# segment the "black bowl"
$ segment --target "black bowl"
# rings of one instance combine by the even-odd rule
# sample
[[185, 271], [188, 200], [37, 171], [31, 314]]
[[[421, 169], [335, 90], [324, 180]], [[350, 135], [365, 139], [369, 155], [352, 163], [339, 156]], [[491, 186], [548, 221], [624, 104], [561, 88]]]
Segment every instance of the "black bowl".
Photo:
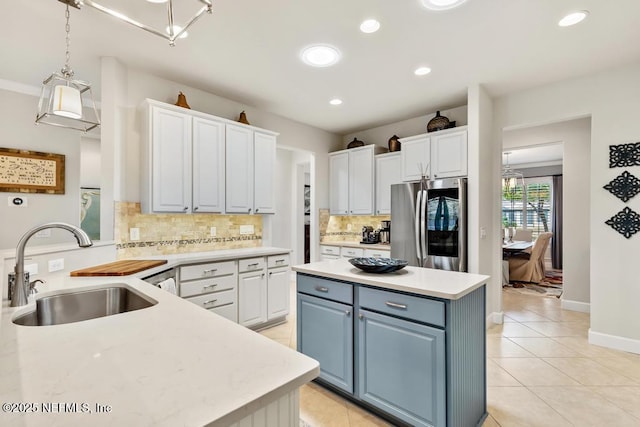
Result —
[[407, 261], [398, 259], [388, 258], [359, 257], [361, 258], [353, 258], [349, 259], [349, 262], [356, 267], [368, 273], [390, 273], [401, 269], [408, 265]]

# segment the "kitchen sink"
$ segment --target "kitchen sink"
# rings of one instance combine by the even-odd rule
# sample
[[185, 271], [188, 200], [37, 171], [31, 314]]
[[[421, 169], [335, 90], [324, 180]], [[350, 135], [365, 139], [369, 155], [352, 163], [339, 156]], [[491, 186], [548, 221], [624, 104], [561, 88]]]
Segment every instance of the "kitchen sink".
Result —
[[18, 325], [29, 326], [47, 326], [78, 322], [96, 318], [109, 316], [142, 309], [154, 306], [158, 302], [121, 284], [115, 284], [112, 286], [103, 288], [63, 293], [44, 297], [37, 299], [35, 310], [16, 317], [12, 322]]

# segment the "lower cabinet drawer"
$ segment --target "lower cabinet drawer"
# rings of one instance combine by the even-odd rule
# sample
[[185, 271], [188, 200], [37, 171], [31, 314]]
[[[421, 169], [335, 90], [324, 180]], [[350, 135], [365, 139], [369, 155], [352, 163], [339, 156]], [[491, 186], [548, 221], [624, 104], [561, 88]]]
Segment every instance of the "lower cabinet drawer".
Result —
[[321, 254], [336, 255], [340, 256], [340, 247], [336, 246], [332, 246], [322, 245], [321, 244], [320, 249]]
[[365, 257], [384, 258], [389, 258], [390, 256], [390, 250], [378, 249], [365, 249], [364, 251], [364, 255]]
[[188, 297], [203, 294], [222, 291], [232, 289], [236, 289], [237, 285], [237, 275], [233, 274], [234, 275], [206, 279], [202, 279], [188, 282], [180, 282], [180, 297]]
[[321, 278], [314, 276], [310, 276], [299, 274], [297, 276], [297, 288], [298, 292], [316, 296], [348, 304], [353, 304], [353, 285], [346, 283], [338, 282]]
[[267, 260], [267, 264], [268, 268], [271, 268], [282, 267], [290, 265], [290, 255], [288, 254], [280, 254], [282, 255], [278, 255], [268, 256]]
[[341, 256], [344, 258], [364, 257], [364, 249], [360, 248], [341, 247]]
[[233, 303], [230, 304], [210, 309], [208, 310], [210, 311], [236, 323], [237, 323], [237, 304]]
[[230, 290], [202, 295], [188, 298], [186, 300], [206, 309], [211, 309], [230, 304], [237, 304], [237, 293], [235, 289]]
[[360, 307], [409, 319], [445, 328], [445, 306], [444, 302], [430, 299], [360, 286], [358, 289], [359, 295]]
[[200, 264], [184, 266], [180, 267], [180, 279], [181, 281], [198, 279], [232, 274], [236, 272], [236, 261], [227, 261], [225, 262], [219, 262]]
[[248, 272], [261, 270], [266, 267], [265, 257], [260, 257], [258, 258], [240, 259], [238, 262], [238, 271], [242, 273], [243, 272]]

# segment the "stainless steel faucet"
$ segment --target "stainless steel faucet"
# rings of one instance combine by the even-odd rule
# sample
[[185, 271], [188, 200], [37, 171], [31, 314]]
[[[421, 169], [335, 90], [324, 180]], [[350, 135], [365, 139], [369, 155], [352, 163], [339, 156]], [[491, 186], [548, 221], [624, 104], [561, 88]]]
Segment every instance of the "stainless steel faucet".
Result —
[[20, 239], [16, 251], [16, 264], [14, 268], [15, 278], [10, 278], [10, 282], [14, 281], [13, 285], [10, 289], [11, 307], [16, 307], [28, 304], [29, 279], [24, 270], [24, 253], [27, 242], [33, 235], [42, 230], [50, 228], [59, 228], [70, 231], [76, 237], [79, 247], [91, 247], [93, 243], [89, 237], [84, 231], [77, 227], [66, 223], [58, 222], [53, 222], [37, 226], [29, 230]]

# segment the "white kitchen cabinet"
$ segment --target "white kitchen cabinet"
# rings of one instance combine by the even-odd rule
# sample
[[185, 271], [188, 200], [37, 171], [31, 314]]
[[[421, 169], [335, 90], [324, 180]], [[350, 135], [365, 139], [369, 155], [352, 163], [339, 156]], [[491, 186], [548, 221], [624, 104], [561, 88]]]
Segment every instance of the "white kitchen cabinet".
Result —
[[430, 137], [425, 134], [400, 139], [402, 149], [401, 150], [402, 181], [413, 181], [420, 180], [423, 175], [428, 179], [430, 174]]
[[239, 292], [238, 296], [239, 302], [239, 310], [238, 323], [244, 326], [250, 327], [267, 321], [267, 282], [265, 269], [239, 274]]
[[330, 184], [330, 215], [372, 215], [374, 211], [374, 157], [376, 153], [383, 151], [382, 147], [373, 144], [329, 154]]
[[349, 206], [349, 157], [346, 151], [329, 154], [330, 183], [330, 215], [344, 215], [348, 214]]
[[364, 255], [364, 249], [360, 248], [342, 247], [341, 250], [341, 257], [346, 259], [358, 257], [363, 257]]
[[143, 160], [143, 188], [141, 202], [143, 212], [188, 212], [191, 208], [191, 117], [185, 114], [152, 106], [148, 111], [149, 126], [147, 144], [143, 144], [142, 156]]
[[467, 176], [467, 128], [464, 126], [459, 128], [448, 129], [427, 134], [418, 135], [401, 139], [402, 147], [401, 153], [402, 165], [402, 181], [413, 181], [420, 180], [423, 174], [427, 179], [436, 179]]
[[274, 188], [276, 153], [276, 135], [256, 132], [249, 128], [228, 124], [226, 128], [226, 188], [226, 212], [231, 213], [275, 213]]
[[273, 268], [268, 270], [267, 281], [267, 321], [285, 316], [289, 313], [290, 295], [290, 269], [287, 267], [280, 267], [278, 268]]
[[370, 249], [365, 249], [364, 252], [364, 257], [383, 258], [389, 258], [390, 256], [390, 249], [372, 248]]
[[193, 189], [193, 212], [219, 213], [224, 211], [225, 171], [225, 124], [217, 121], [194, 117], [192, 124], [192, 157], [193, 173], [192, 177]]
[[402, 183], [401, 152], [392, 152], [375, 156], [375, 215], [382, 215], [391, 214], [391, 200], [390, 187], [394, 184]]
[[439, 133], [435, 134], [431, 137], [431, 144], [432, 172], [433, 178], [437, 179], [463, 176], [467, 176], [467, 128], [454, 132]]
[[274, 186], [275, 176], [276, 154], [276, 139], [275, 135], [254, 132], [254, 205], [255, 213], [264, 214], [271, 214], [275, 213], [275, 190]]
[[178, 270], [178, 293], [182, 298], [203, 308], [220, 315], [234, 322], [238, 322], [238, 293], [237, 289], [238, 279], [236, 261], [224, 261], [181, 266]]

